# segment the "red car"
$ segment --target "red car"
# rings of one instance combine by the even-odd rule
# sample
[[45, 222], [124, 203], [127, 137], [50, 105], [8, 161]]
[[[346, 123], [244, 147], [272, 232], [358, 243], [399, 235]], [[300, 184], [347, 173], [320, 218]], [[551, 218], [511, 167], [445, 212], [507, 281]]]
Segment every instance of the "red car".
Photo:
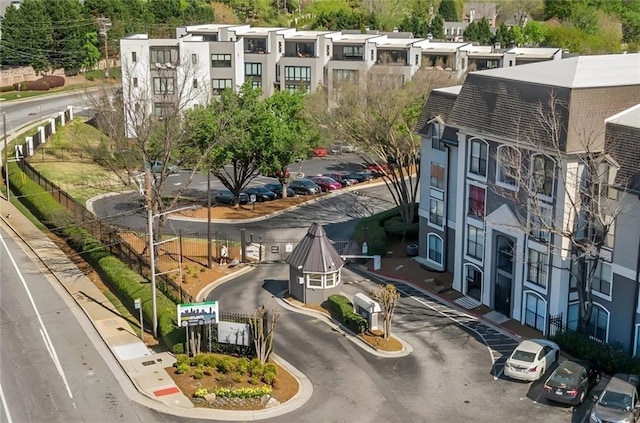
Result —
[[326, 157], [328, 153], [326, 148], [314, 148], [313, 151], [313, 156], [318, 157]]
[[369, 164], [365, 164], [365, 168], [377, 176], [381, 176], [382, 175], [390, 172], [390, 170], [389, 166], [385, 163], [373, 163]]
[[315, 176], [310, 179], [317, 184], [321, 188], [323, 192], [325, 192], [342, 188], [342, 184], [329, 177], [325, 176]]

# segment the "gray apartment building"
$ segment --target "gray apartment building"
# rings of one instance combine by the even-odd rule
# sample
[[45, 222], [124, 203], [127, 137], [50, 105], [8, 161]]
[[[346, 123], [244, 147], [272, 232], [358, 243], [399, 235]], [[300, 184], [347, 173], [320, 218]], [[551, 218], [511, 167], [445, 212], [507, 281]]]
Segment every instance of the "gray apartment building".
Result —
[[572, 277], [575, 261], [567, 236], [551, 228], [572, 228], [580, 222], [582, 212], [574, 207], [583, 185], [585, 147], [602, 161], [604, 180], [597, 182], [609, 188], [597, 200], [613, 204], [620, 211], [603, 242], [593, 281], [593, 312], [589, 327], [590, 335], [603, 341], [616, 342], [635, 352], [638, 341], [638, 244], [640, 237], [640, 214], [637, 210], [637, 185], [627, 183], [640, 172], [640, 150], [638, 132], [640, 93], [640, 54], [577, 57], [469, 73], [463, 85], [434, 90], [427, 101], [417, 129], [422, 136], [422, 148], [419, 262], [434, 270], [454, 273], [454, 289], [463, 293], [471, 306], [483, 304], [506, 316], [546, 333], [549, 316], [562, 315], [563, 323], [575, 327], [578, 323], [578, 297]]

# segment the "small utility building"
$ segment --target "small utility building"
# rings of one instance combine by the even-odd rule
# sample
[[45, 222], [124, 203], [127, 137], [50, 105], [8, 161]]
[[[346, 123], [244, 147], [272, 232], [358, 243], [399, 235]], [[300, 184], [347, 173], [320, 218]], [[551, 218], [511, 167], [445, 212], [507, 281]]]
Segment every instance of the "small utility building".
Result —
[[327, 237], [323, 228], [318, 224], [314, 223], [310, 228], [305, 236], [292, 251], [287, 260], [290, 267], [289, 292], [292, 296], [306, 304], [320, 304], [330, 296], [340, 292], [341, 270], [345, 263]]

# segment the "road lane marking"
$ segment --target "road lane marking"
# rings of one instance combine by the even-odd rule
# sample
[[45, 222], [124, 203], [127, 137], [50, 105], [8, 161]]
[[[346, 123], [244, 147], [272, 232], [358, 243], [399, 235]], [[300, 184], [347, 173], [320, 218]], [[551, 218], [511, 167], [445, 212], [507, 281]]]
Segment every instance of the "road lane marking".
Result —
[[[6, 252], [26, 292], [41, 328], [40, 331], [49, 354], [58, 372], [62, 379], [69, 396], [73, 401], [73, 395], [60, 362], [54, 346], [41, 317], [32, 295], [20, 270], [3, 238], [0, 238]], [[73, 403], [74, 407], [75, 409], [75, 403]]]
[[5, 423], [13, 423], [12, 419], [8, 406], [1, 384], [0, 385], [0, 399], [2, 403], [5, 414], [7, 418], [7, 422]]

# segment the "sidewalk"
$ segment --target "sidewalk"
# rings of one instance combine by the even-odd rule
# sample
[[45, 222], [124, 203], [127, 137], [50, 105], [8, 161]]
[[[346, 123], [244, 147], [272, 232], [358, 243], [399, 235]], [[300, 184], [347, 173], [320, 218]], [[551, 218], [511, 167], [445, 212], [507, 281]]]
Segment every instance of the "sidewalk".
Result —
[[[268, 409], [251, 411], [219, 410], [194, 407], [193, 403], [181, 392], [165, 369], [173, 366], [175, 358], [167, 352], [154, 352], [139, 338], [139, 330], [134, 330], [104, 295], [56, 245], [4, 198], [0, 196], [0, 223], [39, 267], [50, 282], [60, 284], [80, 307], [99, 336], [88, 334], [99, 351], [106, 345], [110, 353], [103, 356], [129, 398], [147, 407], [167, 414], [190, 418], [231, 421], [249, 421], [276, 417], [290, 412], [300, 407], [312, 396], [313, 386], [306, 376], [284, 360], [274, 354], [275, 360], [298, 380], [300, 387], [298, 394], [285, 403]], [[100, 339], [105, 343], [100, 345]]]

